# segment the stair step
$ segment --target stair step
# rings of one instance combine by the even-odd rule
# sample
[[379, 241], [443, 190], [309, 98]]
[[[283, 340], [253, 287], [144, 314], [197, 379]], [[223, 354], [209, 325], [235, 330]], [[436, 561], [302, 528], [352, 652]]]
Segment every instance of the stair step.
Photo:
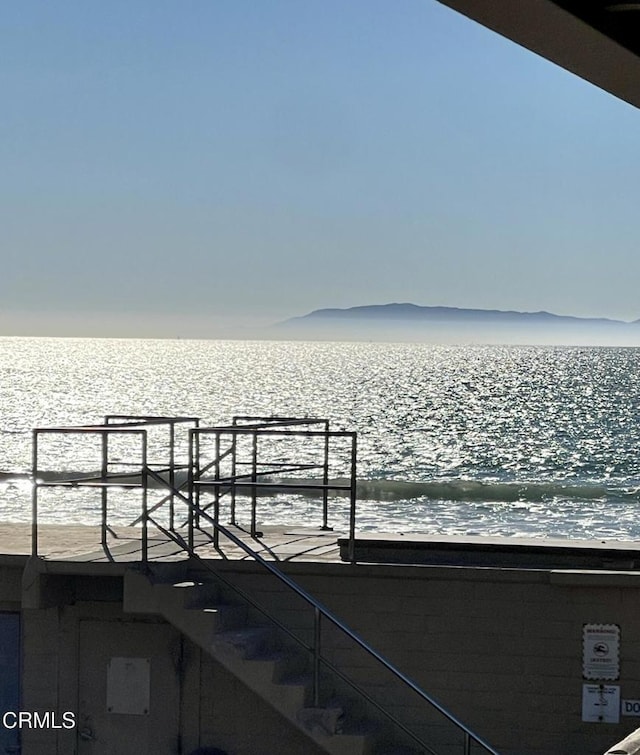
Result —
[[243, 603], [233, 601], [233, 595], [223, 588], [220, 592], [207, 577], [195, 578], [188, 572], [188, 564], [157, 564], [150, 572], [126, 571], [124, 583], [124, 605], [126, 612], [159, 614], [202, 648], [306, 735], [327, 755], [416, 755], [417, 751], [393, 745], [393, 739], [382, 736], [374, 750], [375, 730], [369, 723], [350, 719], [349, 712], [352, 708], [350, 701], [336, 698], [324, 702], [324, 707], [310, 707], [313, 687], [307, 655], [273, 625], [253, 625], [248, 617], [260, 619]]
[[154, 585], [153, 591], [157, 598], [158, 602], [163, 608], [163, 610], [182, 610], [187, 607], [190, 597], [192, 591], [196, 585], [187, 582], [181, 583], [173, 583], [161, 583]]
[[246, 607], [239, 605], [222, 603], [216, 605], [199, 608], [190, 607], [189, 611], [200, 611], [206, 614], [213, 614], [215, 617], [215, 632], [229, 631], [246, 626]]
[[184, 606], [190, 608], [195, 608], [206, 607], [221, 602], [219, 591], [216, 585], [209, 582], [191, 581], [186, 581], [173, 584], [173, 589], [184, 594]]
[[185, 560], [166, 562], [158, 562], [148, 566], [147, 577], [152, 584], [157, 584], [172, 583], [186, 579], [189, 571], [189, 561]]
[[311, 733], [329, 736], [340, 733], [344, 718], [344, 710], [340, 707], [310, 707], [299, 710], [296, 717], [299, 723], [307, 730]]
[[311, 691], [311, 679], [309, 675], [299, 673], [300, 663], [297, 653], [284, 649], [274, 649], [276, 650], [261, 651], [249, 659], [253, 665], [258, 662], [273, 664], [273, 674], [272, 678], [274, 682], [280, 685], [291, 687], [298, 687], [306, 692], [300, 704], [303, 705]]
[[331, 752], [331, 755], [371, 755], [371, 749], [372, 745], [371, 740], [367, 735], [353, 734], [339, 734], [332, 737], [326, 748]]
[[245, 627], [216, 633], [213, 639], [212, 646], [217, 650], [223, 652], [230, 652], [245, 659], [260, 655], [268, 649], [268, 644], [272, 636], [272, 630], [267, 627]]
[[298, 711], [296, 717], [298, 724], [320, 744], [333, 755], [369, 755], [371, 751], [372, 741], [368, 733], [343, 731], [344, 719], [344, 712], [342, 707], [323, 707], [302, 708]]

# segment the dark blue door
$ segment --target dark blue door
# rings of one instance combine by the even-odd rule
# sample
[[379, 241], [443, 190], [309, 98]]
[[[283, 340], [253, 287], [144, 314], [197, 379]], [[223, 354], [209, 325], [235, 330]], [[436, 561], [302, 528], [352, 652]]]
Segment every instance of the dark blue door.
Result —
[[[18, 746], [19, 740], [18, 730], [6, 728], [3, 724], [4, 714], [9, 711], [19, 711], [20, 691], [20, 617], [18, 613], [0, 612], [0, 755], [19, 752]], [[11, 726], [14, 717], [9, 717], [8, 722]]]

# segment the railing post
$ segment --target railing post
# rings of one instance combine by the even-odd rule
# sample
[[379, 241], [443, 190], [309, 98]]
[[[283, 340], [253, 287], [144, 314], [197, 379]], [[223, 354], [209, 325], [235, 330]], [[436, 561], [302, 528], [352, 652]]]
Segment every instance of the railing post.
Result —
[[313, 707], [319, 707], [320, 703], [320, 669], [321, 647], [321, 613], [317, 604], [314, 608], [314, 641], [313, 646], [314, 650], [313, 665]]
[[174, 531], [175, 521], [175, 498], [174, 494], [175, 486], [175, 423], [170, 420], [169, 429], [169, 447], [170, 456], [169, 461], [170, 465], [169, 470], [169, 481], [171, 489], [169, 508], [169, 527], [170, 531]]
[[349, 561], [355, 564], [355, 530], [356, 508], [356, 484], [357, 480], [356, 475], [357, 453], [356, 438], [356, 434], [352, 432], [351, 458], [350, 502], [349, 533]]
[[34, 429], [32, 432], [32, 522], [31, 533], [32, 547], [31, 551], [33, 556], [38, 556], [38, 484], [37, 480], [38, 468], [38, 431]]
[[147, 433], [144, 429], [142, 432], [142, 471], [141, 475], [142, 495], [142, 559], [143, 563], [148, 563], [148, 520], [149, 516], [148, 507], [148, 478], [147, 467], [148, 463], [147, 456]]
[[230, 501], [230, 524], [235, 526], [237, 524], [236, 519], [236, 488], [235, 484], [237, 469], [237, 436], [235, 432], [232, 432], [231, 457], [231, 478]]
[[[200, 528], [200, 487], [198, 484], [194, 490], [194, 524], [196, 528]], [[194, 437], [194, 455], [197, 472], [197, 479], [199, 482], [200, 476], [200, 464], [201, 442], [200, 433], [196, 433]]]
[[470, 755], [471, 751], [471, 738], [469, 732], [464, 731], [464, 751], [463, 755]]
[[216, 481], [214, 497], [214, 523], [213, 540], [214, 548], [218, 549], [219, 545], [219, 529], [220, 491], [220, 437], [220, 433], [216, 431], [215, 438], [215, 481]]
[[198, 433], [198, 428], [189, 428], [188, 470], [188, 498], [189, 502], [188, 517], [188, 543], [190, 551], [193, 551], [194, 543], [194, 508], [195, 504], [194, 497], [194, 485], [196, 478], [195, 468], [194, 449], [195, 437]]
[[[200, 429], [200, 422], [196, 419], [195, 426], [195, 431], [193, 435], [194, 441], [194, 456], [190, 456], [189, 472], [190, 476], [193, 470], [196, 474], [195, 480], [200, 481], [200, 442], [201, 438]], [[195, 511], [199, 512], [200, 508], [201, 490], [199, 485], [192, 485], [189, 490], [189, 499], [192, 511], [195, 506]], [[191, 547], [193, 547], [194, 532], [192, 527], [191, 534]], [[191, 442], [190, 444], [190, 455], [191, 453]], [[199, 524], [199, 514], [198, 516], [198, 526]]]
[[[251, 522], [250, 533], [252, 538], [255, 538], [257, 533], [256, 524], [257, 492], [256, 485], [252, 485], [251, 490]], [[251, 482], [254, 483], [257, 481], [257, 431], [254, 430], [252, 434], [252, 451]]]
[[324, 424], [325, 429], [324, 446], [323, 479], [323, 518], [321, 530], [328, 531], [332, 529], [332, 528], [328, 526], [328, 493], [329, 471], [329, 421], [325, 421]]
[[107, 508], [107, 499], [108, 493], [106, 485], [108, 470], [108, 432], [104, 430], [101, 434], [101, 480], [102, 484], [101, 491], [101, 545], [105, 550], [107, 547], [107, 519], [108, 515]]

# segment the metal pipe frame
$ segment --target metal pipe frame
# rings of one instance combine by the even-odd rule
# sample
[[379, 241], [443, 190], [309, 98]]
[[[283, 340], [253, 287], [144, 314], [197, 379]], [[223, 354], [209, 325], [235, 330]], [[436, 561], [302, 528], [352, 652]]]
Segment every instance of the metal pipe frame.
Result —
[[350, 491], [349, 535], [349, 542], [348, 549], [349, 561], [354, 565], [356, 561], [355, 554], [355, 539], [356, 517], [356, 505], [357, 501], [356, 488], [357, 478], [356, 480], [357, 447], [356, 438], [355, 433], [352, 437], [351, 454], [351, 468]]
[[231, 440], [231, 468], [232, 484], [230, 490], [230, 524], [237, 525], [236, 516], [236, 488], [235, 483], [237, 471], [237, 440], [235, 434]]
[[[231, 493], [231, 523], [236, 524], [235, 512], [238, 489], [250, 488], [251, 512], [250, 533], [253, 538], [258, 537], [257, 526], [257, 493], [259, 489], [298, 490], [319, 490], [322, 495], [322, 530], [330, 530], [328, 522], [328, 494], [330, 490], [348, 492], [350, 499], [349, 522], [350, 543], [349, 548], [349, 561], [355, 562], [356, 473], [357, 454], [356, 450], [357, 438], [356, 433], [351, 431], [330, 431], [328, 420], [315, 418], [299, 420], [275, 417], [271, 418], [234, 417], [232, 425], [194, 428], [190, 430], [190, 448], [194, 449], [194, 437], [197, 445], [190, 462], [193, 478], [190, 488], [192, 494], [208, 488], [214, 488], [214, 509], [218, 511], [215, 523], [219, 522], [219, 506], [222, 486]], [[295, 464], [291, 462], [258, 464], [258, 437], [320, 438], [324, 441], [322, 464]], [[330, 442], [332, 438], [351, 438], [351, 460], [349, 485], [338, 485], [329, 483], [329, 462]], [[313, 468], [322, 470], [322, 483], [306, 482], [273, 483], [261, 481], [258, 476]], [[214, 435], [215, 442], [214, 461], [206, 467], [216, 466], [217, 473], [214, 480], [201, 480], [202, 468], [200, 462], [200, 437]], [[224, 436], [231, 437], [231, 476], [220, 479], [219, 474], [220, 442]], [[239, 436], [251, 437], [251, 458], [249, 462], [238, 461], [237, 440]], [[322, 423], [324, 430], [290, 429], [292, 425], [301, 426]], [[237, 475], [238, 466], [251, 466], [248, 474]], [[253, 424], [241, 425], [236, 424], [243, 419], [253, 421]], [[197, 527], [200, 513], [203, 509], [198, 503], [196, 517]], [[259, 466], [267, 466], [268, 470], [260, 470]]]
[[[257, 464], [258, 442], [258, 435], [255, 431], [252, 436], [251, 483], [251, 522], [250, 529], [251, 537], [255, 538], [257, 535], [256, 523], [257, 511]], [[216, 435], [217, 438], [221, 436]]]
[[[301, 426], [319, 424], [324, 425], [328, 430], [328, 420], [320, 418], [302, 418], [274, 416], [235, 415], [232, 419], [232, 427], [251, 427], [256, 429], [277, 426]], [[239, 422], [246, 422], [246, 425], [240, 425]]]
[[[217, 484], [215, 488], [214, 511], [214, 546], [217, 550], [219, 546], [219, 530], [217, 526], [219, 522], [220, 506], [220, 488]], [[220, 481], [220, 436], [215, 436], [215, 480]]]
[[170, 456], [169, 461], [169, 479], [171, 491], [169, 501], [169, 528], [173, 531], [175, 524], [175, 496], [173, 492], [175, 488], [175, 423], [171, 422], [169, 426], [169, 440], [170, 448], [169, 452]]
[[[289, 635], [313, 654], [313, 694], [315, 706], [320, 703], [320, 669], [322, 664], [335, 672], [387, 716], [396, 725], [429, 752], [434, 752], [391, 713], [383, 708], [364, 691], [322, 656], [322, 622], [328, 621], [386, 669], [407, 688], [411, 690], [463, 733], [463, 755], [470, 755], [473, 742], [490, 755], [498, 753], [354, 632], [306, 591], [219, 523], [219, 511], [216, 505], [213, 518], [199, 506], [198, 489], [207, 482], [199, 479], [200, 438], [202, 434], [215, 433], [217, 450], [222, 435], [230, 434], [234, 443], [238, 435], [253, 435], [251, 481], [245, 484], [232, 481], [232, 485], [267, 486], [257, 480], [257, 435], [337, 438], [351, 438], [351, 474], [349, 486], [332, 486], [323, 478], [323, 484], [315, 487], [326, 490], [333, 488], [350, 490], [350, 561], [355, 562], [354, 545], [356, 502], [356, 476], [357, 446], [356, 433], [345, 431], [274, 430], [272, 424], [266, 427], [245, 427], [189, 428], [188, 498], [171, 486], [171, 495], [176, 495], [187, 504], [189, 512], [189, 533], [186, 548], [190, 555], [197, 557], [194, 545], [194, 514], [212, 524], [213, 531], [210, 537], [216, 543], [220, 533], [244, 551], [309, 605], [314, 610], [313, 643], [310, 648], [290, 630], [272, 617], [268, 617]], [[141, 557], [143, 564], [148, 561], [149, 524], [154, 525], [184, 548], [186, 543], [171, 528], [167, 530], [152, 518], [148, 503], [149, 477], [165, 483], [161, 475], [149, 467], [147, 430], [142, 426], [150, 422], [112, 424], [106, 420], [105, 425], [57, 428], [37, 428], [32, 431], [33, 444], [32, 449], [32, 554], [38, 557], [38, 488], [64, 483], [75, 487], [101, 487], [105, 493], [108, 486], [123, 483], [109, 483], [108, 464], [108, 439], [111, 434], [131, 434], [141, 436], [141, 483], [127, 487], [142, 487], [142, 511], [140, 519], [142, 524]], [[101, 436], [101, 473], [99, 482], [83, 480], [51, 481], [38, 480], [39, 438], [40, 434], [97, 434]], [[107, 507], [105, 498], [102, 507], [102, 535], [106, 538], [107, 528]], [[207, 561], [203, 564], [220, 579], [225, 580]], [[249, 598], [249, 602], [264, 613], [264, 609]], [[219, 475], [219, 452], [216, 473]], [[213, 484], [221, 485], [217, 479]], [[253, 497], [255, 510], [255, 492]]]
[[[101, 543], [105, 547], [109, 530], [108, 522], [107, 489], [111, 486], [134, 488], [142, 487], [144, 503], [147, 495], [146, 472], [146, 430], [128, 425], [110, 425], [106, 425], [66, 427], [34, 428], [32, 434], [32, 556], [39, 556], [38, 537], [39, 513], [38, 494], [39, 488], [50, 487], [101, 488]], [[38, 463], [39, 445], [39, 436], [48, 434], [55, 435], [98, 435], [101, 439], [101, 466], [99, 481], [95, 478], [76, 478], [68, 480], [38, 480], [39, 467]], [[143, 452], [141, 478], [140, 484], [126, 484], [109, 482], [108, 465], [108, 438], [110, 434], [123, 435], [141, 435]]]
[[141, 478], [142, 486], [142, 542], [141, 556], [143, 564], [148, 562], [148, 530], [149, 522], [148, 499], [148, 472], [147, 455], [148, 451], [147, 444], [147, 434], [145, 430], [142, 436], [142, 474]]
[[104, 483], [107, 483], [108, 467], [108, 434], [101, 434], [101, 481], [103, 485], [101, 489], [101, 544], [105, 549], [107, 545], [108, 529], [108, 489]]
[[37, 492], [38, 466], [38, 432], [34, 429], [32, 432], [32, 489], [31, 491], [32, 505], [31, 540], [32, 547], [31, 549], [33, 558], [38, 556], [38, 496]]
[[[170, 493], [168, 498], [161, 503], [169, 502], [169, 526], [172, 531], [175, 527], [175, 495], [173, 491], [176, 489], [175, 478], [175, 473], [178, 468], [185, 468], [186, 465], [175, 465], [175, 429], [177, 424], [192, 423], [198, 428], [201, 418], [192, 416], [175, 416], [132, 414], [116, 414], [106, 414], [104, 420], [105, 424], [110, 425], [114, 423], [125, 424], [130, 426], [167, 425], [169, 429], [169, 456], [167, 469], [169, 476]], [[156, 510], [157, 505], [151, 510]], [[139, 522], [138, 518], [135, 523]]]
[[324, 444], [323, 477], [323, 485], [325, 486], [323, 490], [323, 519], [321, 529], [325, 531], [329, 531], [333, 529], [328, 526], [328, 493], [329, 475], [329, 438], [328, 434], [329, 430], [329, 422], [327, 419], [324, 424], [325, 435]]
[[320, 667], [322, 654], [321, 651], [321, 624], [322, 614], [318, 605], [314, 605], [314, 631], [313, 654], [313, 704], [316, 708], [320, 706]]
[[[321, 648], [321, 622], [328, 621], [383, 667], [405, 687], [415, 693], [421, 700], [439, 713], [460, 731], [464, 737], [463, 755], [470, 755], [470, 748], [472, 743], [480, 746], [487, 755], [500, 755], [497, 751], [439, 703], [352, 630], [338, 617], [328, 609], [308, 592], [280, 570], [275, 564], [266, 560], [232, 532], [219, 523], [217, 527], [223, 535], [291, 590], [314, 610], [313, 641], [310, 647], [289, 629], [271, 615], [250, 596], [241, 589], [231, 584], [218, 572], [210, 561], [200, 559], [202, 565], [216, 577], [233, 588], [255, 608], [265, 615], [296, 642], [313, 655], [313, 673], [314, 701], [320, 697], [319, 677], [320, 665], [327, 667], [337, 674], [354, 689], [384, 714], [397, 726], [429, 753], [436, 755], [423, 741], [394, 715], [378, 703], [355, 682], [349, 679], [327, 659], [322, 657]], [[184, 542], [177, 534], [162, 530], [169, 536], [184, 547]], [[213, 517], [202, 511], [201, 516], [215, 526]], [[189, 555], [199, 558], [194, 548], [189, 547]]]
[[240, 426], [235, 427], [233, 426], [226, 425], [222, 426], [207, 426], [194, 428], [200, 434], [217, 433], [232, 435], [250, 435], [257, 432], [264, 436], [274, 436], [323, 437], [326, 435], [333, 438], [342, 437], [350, 437], [357, 434], [353, 431], [337, 430], [322, 431], [312, 430], [301, 430], [271, 429], [271, 426], [264, 427]]
[[[31, 530], [32, 555], [38, 556], [38, 526], [39, 522], [38, 491], [40, 487], [75, 487], [99, 488], [101, 492], [101, 545], [107, 547], [108, 535], [114, 533], [108, 523], [108, 489], [113, 486], [130, 489], [141, 488], [143, 511], [133, 524], [142, 523], [143, 540], [147, 536], [145, 522], [150, 513], [148, 505], [148, 476], [149, 468], [147, 430], [149, 426], [167, 425], [169, 429], [169, 454], [168, 465], [161, 470], [169, 473], [169, 494], [153, 507], [152, 512], [168, 501], [170, 505], [170, 529], [175, 527], [175, 499], [177, 491], [175, 473], [177, 469], [187, 468], [187, 464], [175, 465], [175, 425], [188, 422], [199, 428], [200, 419], [196, 417], [179, 416], [173, 417], [149, 415], [110, 414], [105, 416], [103, 424], [60, 427], [34, 428], [32, 434], [32, 522]], [[39, 436], [47, 434], [79, 435], [96, 434], [101, 435], [100, 468], [99, 476], [80, 477], [55, 480], [38, 480], [38, 470]], [[136, 434], [142, 437], [141, 464], [136, 465], [124, 462], [121, 466], [135, 466], [141, 471], [132, 473], [117, 473], [112, 476], [109, 472], [109, 436], [120, 434]], [[122, 483], [123, 478], [136, 478], [140, 476], [140, 482]]]
[[116, 424], [154, 424], [174, 424], [189, 422], [199, 423], [200, 417], [177, 416], [173, 417], [158, 415], [113, 414], [109, 414], [105, 416], [105, 424], [112, 424], [112, 420], [116, 420]]
[[[188, 498], [191, 503], [188, 509], [188, 519], [187, 523], [188, 531], [188, 549], [193, 552], [194, 544], [194, 482], [195, 476], [194, 472], [195, 468], [194, 439], [194, 434], [191, 429], [189, 432], [189, 449], [188, 447], [189, 459], [188, 488]], [[199, 509], [199, 504], [195, 506]]]

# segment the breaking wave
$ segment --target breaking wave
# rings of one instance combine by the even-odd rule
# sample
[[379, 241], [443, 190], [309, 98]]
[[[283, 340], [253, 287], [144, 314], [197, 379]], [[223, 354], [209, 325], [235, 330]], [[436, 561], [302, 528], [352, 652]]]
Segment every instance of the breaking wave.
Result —
[[[618, 485], [593, 482], [539, 481], [486, 481], [459, 479], [412, 481], [378, 478], [372, 479], [358, 479], [356, 485], [357, 499], [361, 501], [407, 501], [421, 499], [460, 502], [540, 502], [556, 500], [581, 501], [608, 501], [627, 502], [640, 500], [640, 485]], [[272, 478], [262, 480], [269, 483], [268, 489], [258, 487], [258, 493], [261, 497], [286, 493], [315, 498], [319, 495], [318, 489], [304, 489], [295, 485], [319, 484], [322, 480], [305, 478]], [[81, 483], [83, 478], [99, 478], [99, 472], [66, 472], [40, 472], [39, 477], [46, 480], [64, 482], [73, 479]], [[0, 473], [0, 482], [27, 482], [30, 478], [28, 474], [13, 473]], [[141, 477], [128, 475], [112, 479], [113, 484], [130, 482], [139, 483]], [[349, 480], [345, 478], [333, 478], [328, 484], [348, 488]], [[176, 484], [184, 488], [187, 476], [183, 471], [176, 474]], [[165, 486], [151, 477], [147, 482], [150, 489], [161, 489]], [[348, 497], [348, 490], [330, 490], [330, 497]], [[249, 495], [249, 488], [237, 489], [237, 495]]]
[[[423, 499], [478, 502], [539, 502], [558, 499], [577, 500], [608, 500], [627, 501], [640, 499], [640, 487], [617, 487], [591, 483], [568, 483], [555, 481], [533, 482], [504, 482], [461, 480], [406, 481], [391, 479], [358, 479], [356, 487], [358, 500], [381, 501], [393, 501]], [[335, 479], [331, 484], [348, 485], [347, 479]], [[290, 479], [280, 482], [291, 484], [295, 481]]]

